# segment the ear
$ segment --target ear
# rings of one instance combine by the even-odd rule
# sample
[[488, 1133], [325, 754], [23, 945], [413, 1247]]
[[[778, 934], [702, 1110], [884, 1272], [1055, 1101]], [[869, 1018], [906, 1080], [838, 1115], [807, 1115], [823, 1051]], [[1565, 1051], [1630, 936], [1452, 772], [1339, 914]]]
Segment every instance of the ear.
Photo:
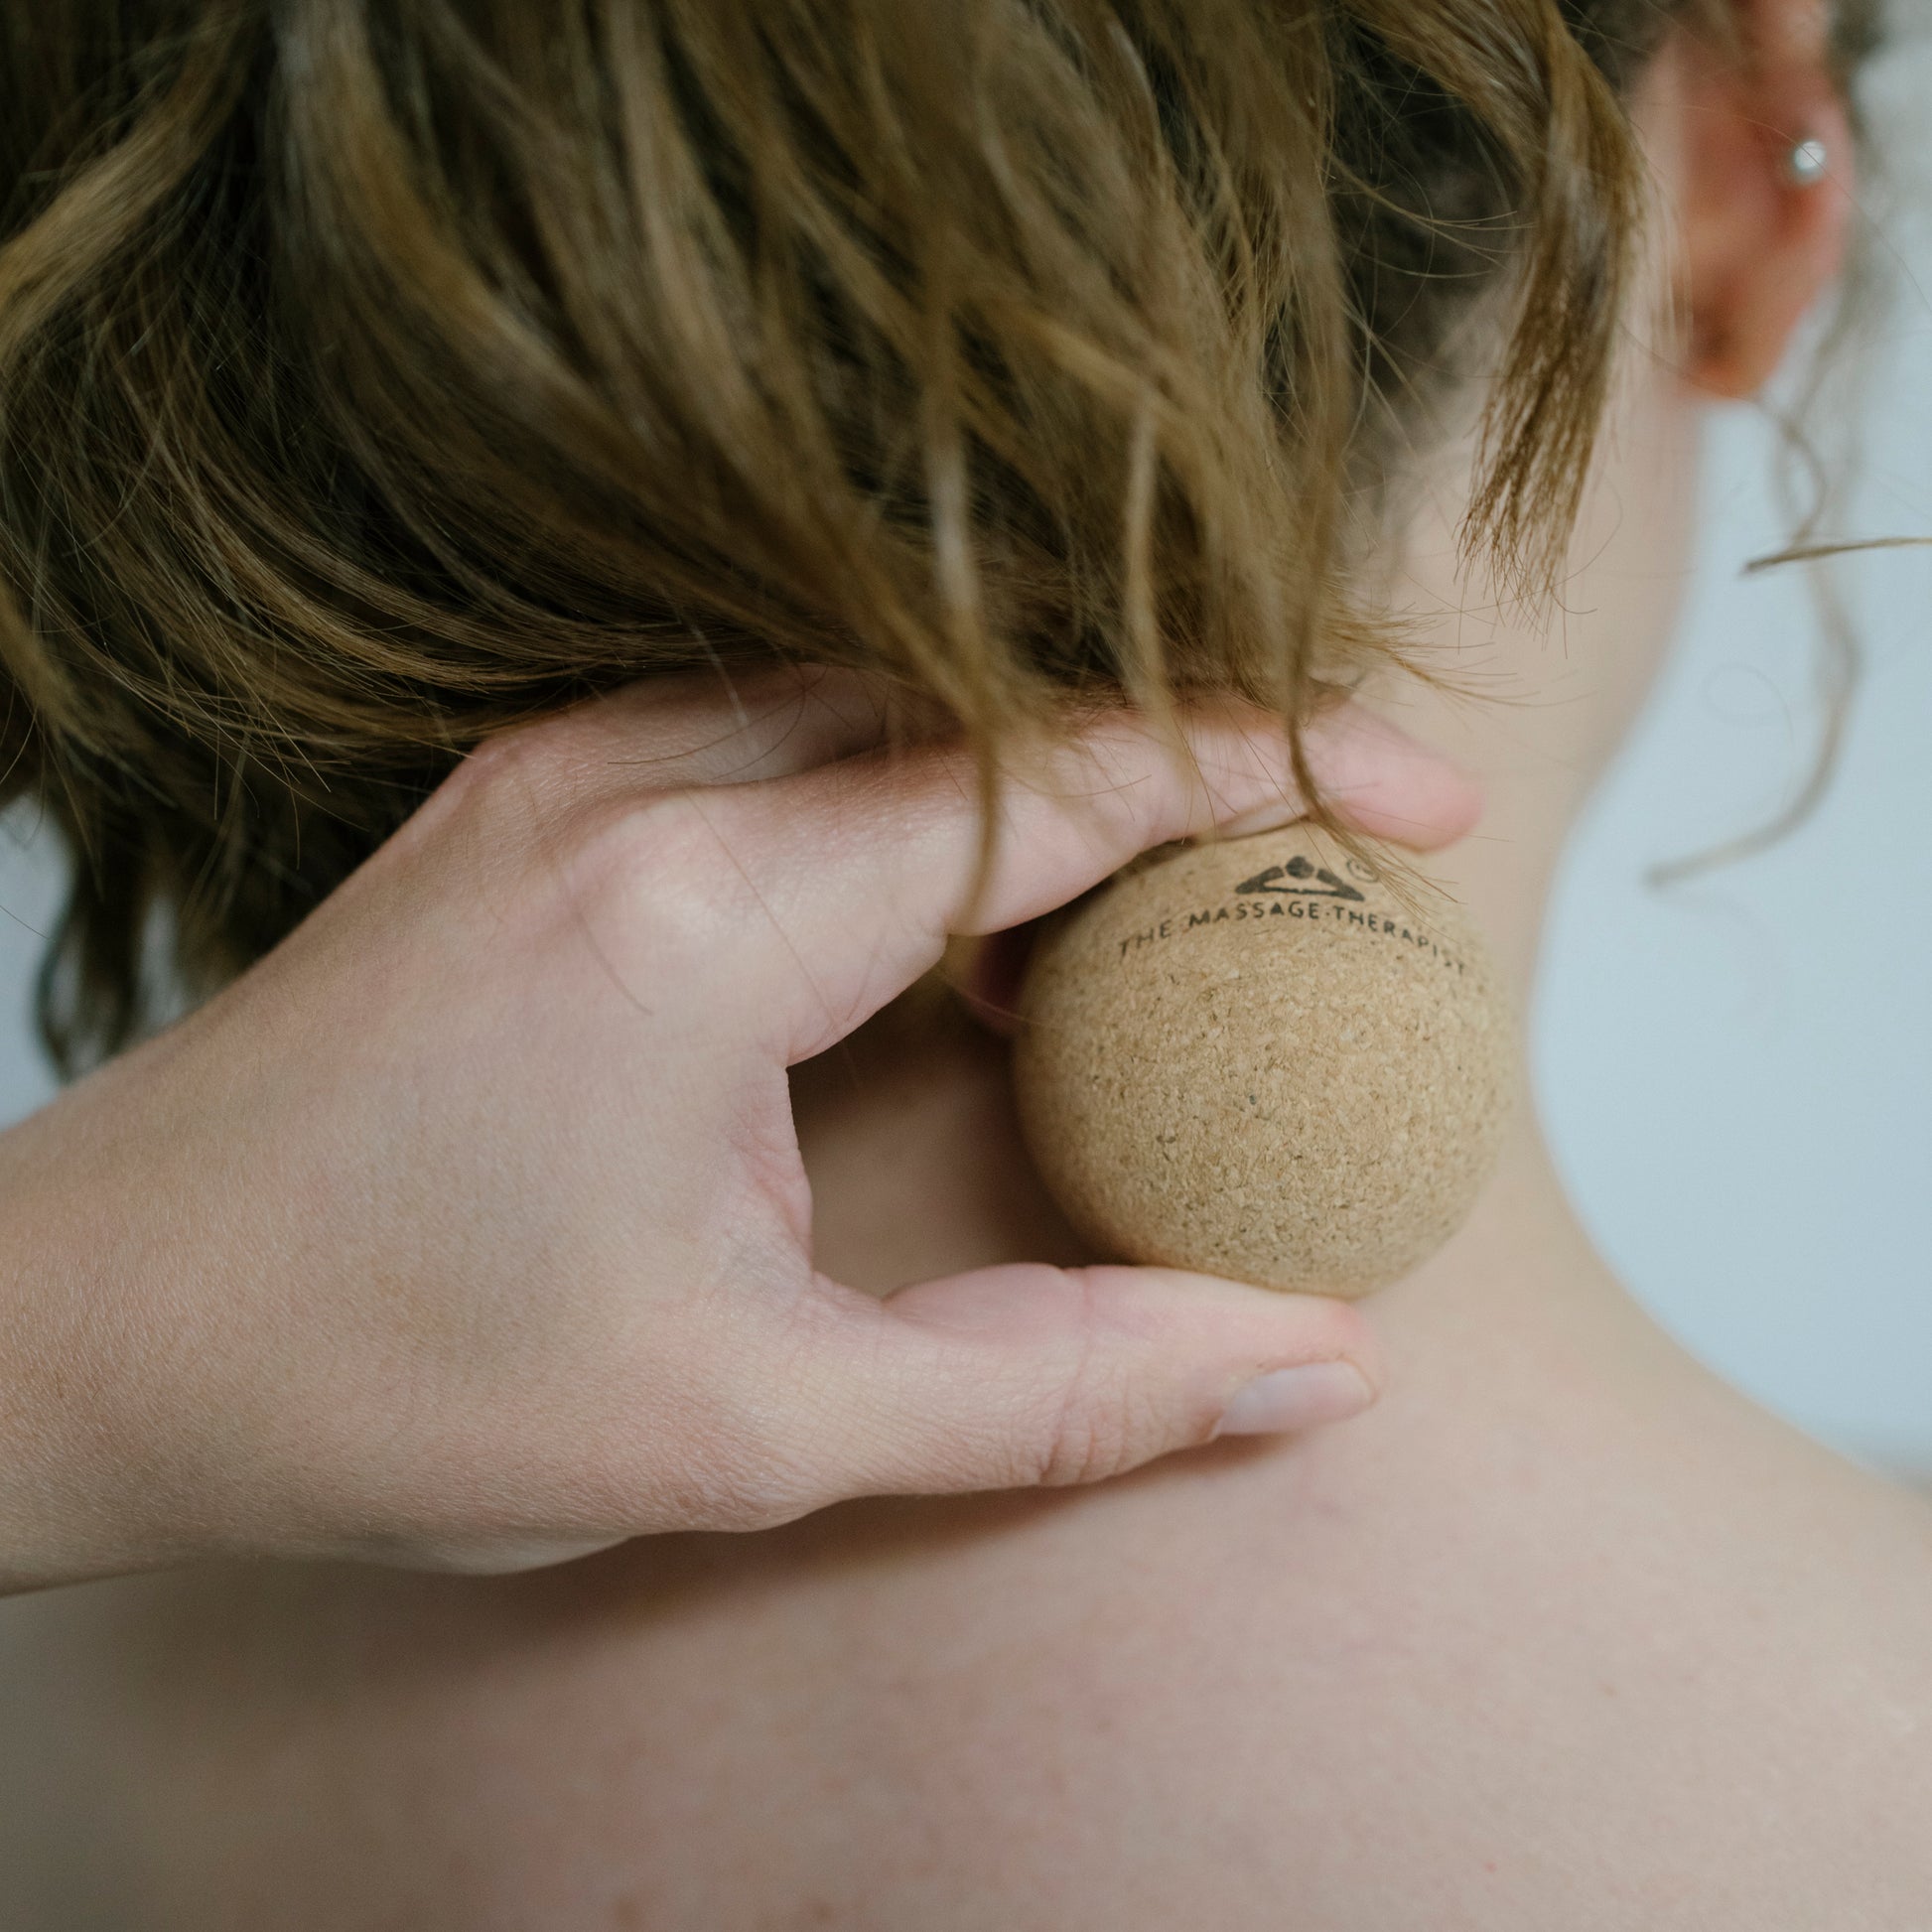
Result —
[[[1679, 204], [1683, 296], [1689, 324], [1688, 379], [1703, 393], [1732, 400], [1752, 396], [1777, 368], [1799, 320], [1842, 267], [1856, 189], [1850, 121], [1831, 74], [1827, 9], [1815, 0], [1735, 0], [1736, 30], [1726, 44], [1687, 31], [1679, 48], [1682, 176]], [[1821, 143], [1826, 159], [1823, 178], [1809, 184], [1792, 177], [1791, 152], [1806, 140]]]

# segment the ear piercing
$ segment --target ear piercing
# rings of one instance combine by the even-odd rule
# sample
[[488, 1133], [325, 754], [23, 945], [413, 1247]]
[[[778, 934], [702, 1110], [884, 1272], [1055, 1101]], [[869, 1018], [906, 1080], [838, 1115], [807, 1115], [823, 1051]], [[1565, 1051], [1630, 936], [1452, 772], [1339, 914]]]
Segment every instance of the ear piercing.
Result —
[[1814, 137], [1808, 137], [1790, 146], [1784, 158], [1784, 171], [1789, 182], [1795, 187], [1810, 188], [1823, 181], [1829, 165], [1829, 154], [1824, 142]]

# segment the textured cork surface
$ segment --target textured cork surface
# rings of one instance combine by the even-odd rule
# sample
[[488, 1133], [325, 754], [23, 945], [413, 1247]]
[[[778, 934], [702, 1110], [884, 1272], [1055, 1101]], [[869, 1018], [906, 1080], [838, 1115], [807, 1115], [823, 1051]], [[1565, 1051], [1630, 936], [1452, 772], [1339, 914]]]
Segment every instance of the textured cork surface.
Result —
[[1461, 1225], [1493, 1165], [1516, 1087], [1516, 1030], [1511, 1006], [1475, 931], [1449, 899], [1411, 885], [1406, 905], [1375, 868], [1311, 828], [1299, 827], [1176, 851], [1119, 877], [1041, 935], [1023, 995], [1014, 1073], [1023, 1129], [1037, 1167], [1070, 1221], [1104, 1251], [1122, 1259], [1176, 1265], [1279, 1289], [1358, 1296], [1400, 1278]]

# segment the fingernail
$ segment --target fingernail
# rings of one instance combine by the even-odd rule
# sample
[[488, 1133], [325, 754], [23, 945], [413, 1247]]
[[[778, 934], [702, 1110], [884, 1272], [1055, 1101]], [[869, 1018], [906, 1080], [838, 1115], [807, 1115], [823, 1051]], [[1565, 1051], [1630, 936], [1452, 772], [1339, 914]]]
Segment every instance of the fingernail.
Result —
[[1359, 1369], [1344, 1361], [1289, 1367], [1266, 1373], [1239, 1389], [1226, 1406], [1216, 1437], [1298, 1432], [1346, 1420], [1366, 1410], [1375, 1399], [1373, 1390]]

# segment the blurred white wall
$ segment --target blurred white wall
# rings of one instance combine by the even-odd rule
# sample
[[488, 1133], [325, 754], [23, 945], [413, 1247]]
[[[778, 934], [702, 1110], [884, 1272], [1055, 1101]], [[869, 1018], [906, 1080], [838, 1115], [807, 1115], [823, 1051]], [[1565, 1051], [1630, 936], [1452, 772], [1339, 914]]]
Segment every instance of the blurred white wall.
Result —
[[[1804, 768], [1816, 722], [1810, 694], [1814, 621], [1797, 575], [1738, 576], [1743, 560], [1780, 546], [1786, 531], [1767, 484], [1774, 439], [1748, 411], [1717, 426], [1701, 566], [1682, 639], [1644, 721], [1574, 844], [1560, 888], [1534, 1024], [1540, 1092], [1552, 1139], [1581, 1210], [1605, 1254], [1659, 1317], [1719, 1371], [1813, 1433], [1865, 1459], [1932, 1474], [1932, 551], [1901, 550], [1841, 566], [1868, 661], [1835, 787], [1817, 816], [1772, 852], [1665, 892], [1645, 885], [1646, 869], [1752, 828], [1777, 809]], [[1898, 257], [1897, 289], [1875, 336], [1863, 482], [1843, 523], [1848, 534], [1932, 533], [1932, 171], [1914, 145], [1932, 87], [1932, 43], [1908, 21], [1873, 89], [1894, 187], [1879, 212], [1883, 244]], [[32, 966], [58, 897], [58, 860], [27, 814], [0, 825], [0, 1121], [26, 1113], [52, 1090], [26, 1019]]]
[[38, 1047], [31, 1022], [33, 977], [61, 900], [63, 886], [62, 860], [51, 835], [42, 830], [37, 812], [23, 805], [0, 817], [0, 1123], [9, 1123], [38, 1106], [54, 1092], [56, 1083]]
[[[1808, 823], [1765, 854], [1660, 891], [1644, 883], [1650, 866], [1703, 850], [1771, 819], [1804, 773], [1820, 723], [1811, 680], [1818, 628], [1800, 571], [1739, 577], [1744, 560], [1780, 548], [1789, 529], [1768, 486], [1777, 440], [1763, 417], [1737, 409], [1715, 425], [1699, 570], [1679, 645], [1643, 721], [1570, 849], [1547, 944], [1534, 1034], [1544, 1118], [1574, 1196], [1604, 1254], [1667, 1326], [1732, 1381], [1821, 1437], [1877, 1463], [1932, 1474], [1932, 549], [1866, 554], [1833, 566], [1866, 660], [1833, 789]], [[1870, 211], [1891, 287], [1871, 332], [1857, 483], [1833, 535], [1932, 535], [1932, 161], [1923, 103], [1932, 92], [1932, 44], [1920, 10], [1899, 4], [1893, 46], [1869, 81], [1885, 181], [1871, 191]]]

